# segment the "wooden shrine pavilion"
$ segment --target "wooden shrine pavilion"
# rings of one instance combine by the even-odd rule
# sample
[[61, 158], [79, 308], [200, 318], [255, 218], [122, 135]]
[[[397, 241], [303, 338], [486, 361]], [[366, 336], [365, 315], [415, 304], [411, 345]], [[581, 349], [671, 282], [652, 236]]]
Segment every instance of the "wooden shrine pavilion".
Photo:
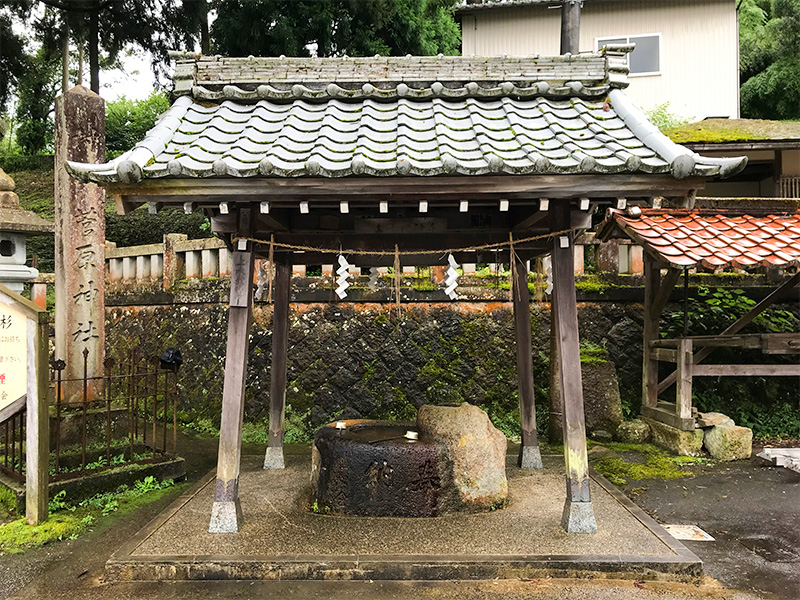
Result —
[[357, 266], [442, 265], [448, 253], [460, 262], [512, 262], [522, 431], [521, 467], [534, 469], [541, 465], [536, 438], [526, 262], [550, 252], [553, 266], [553, 301], [563, 397], [567, 494], [562, 523], [567, 532], [596, 531], [589, 489], [573, 262], [575, 232], [590, 227], [592, 212], [599, 206], [625, 207], [626, 202], [646, 204], [653, 195], [689, 201], [710, 177], [734, 175], [744, 167], [747, 159], [708, 159], [671, 142], [625, 96], [628, 46], [614, 46], [595, 53], [555, 57], [491, 58], [446, 57], [270, 58], [177, 57], [174, 85], [175, 102], [144, 140], [108, 164], [66, 164], [74, 178], [103, 185], [123, 214], [145, 203], [154, 211], [169, 204], [207, 211], [214, 231], [227, 239], [233, 251], [227, 349], [215, 498], [210, 527], [211, 532], [236, 532], [242, 522], [238, 490], [245, 379], [251, 318], [254, 258], [271, 256], [275, 267], [269, 446], [264, 468], [283, 468], [283, 433], [291, 264], [328, 264], [336, 253]]
[[[721, 376], [800, 377], [800, 364], [700, 364], [716, 349], [722, 347], [761, 350], [766, 356], [800, 354], [800, 333], [742, 333], [758, 316], [775, 303], [787, 300], [800, 281], [800, 214], [794, 201], [780, 200], [781, 205], [771, 207], [768, 199], [753, 201], [714, 199], [712, 204], [731, 205], [719, 208], [610, 210], [596, 232], [601, 239], [627, 238], [643, 247], [645, 288], [643, 342], [642, 415], [684, 431], [693, 431], [697, 425], [692, 405], [693, 378], [703, 376]], [[769, 294], [719, 334], [691, 336], [685, 332], [680, 338], [662, 339], [659, 330], [660, 318], [674, 288], [683, 276], [684, 324], [687, 318], [690, 269], [722, 270], [727, 269], [782, 269], [788, 276]], [[659, 362], [671, 363], [674, 370], [663, 379], [659, 379]], [[674, 401], [660, 399], [674, 384], [675, 391]]]

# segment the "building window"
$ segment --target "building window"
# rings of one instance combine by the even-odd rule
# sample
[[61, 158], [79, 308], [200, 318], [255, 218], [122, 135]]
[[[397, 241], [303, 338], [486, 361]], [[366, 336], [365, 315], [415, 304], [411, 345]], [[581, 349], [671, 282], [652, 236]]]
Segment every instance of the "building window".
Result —
[[628, 56], [628, 64], [631, 76], [640, 75], [660, 75], [660, 48], [661, 34], [645, 34], [643, 35], [636, 35], [600, 38], [595, 41], [597, 49], [613, 44], [620, 44], [635, 43], [635, 49]]

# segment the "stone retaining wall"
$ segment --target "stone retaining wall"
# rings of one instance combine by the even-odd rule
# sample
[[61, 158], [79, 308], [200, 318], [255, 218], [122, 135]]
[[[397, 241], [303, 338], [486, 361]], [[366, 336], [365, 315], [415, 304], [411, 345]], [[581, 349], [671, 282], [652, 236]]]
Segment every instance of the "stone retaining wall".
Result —
[[[399, 310], [391, 304], [363, 303], [320, 304], [295, 302], [291, 307], [291, 328], [289, 337], [287, 415], [291, 431], [306, 435], [333, 418], [393, 418], [414, 420], [417, 407], [425, 403], [474, 403], [486, 409], [497, 425], [509, 432], [518, 430], [518, 401], [512, 313], [509, 302], [407, 303]], [[226, 335], [227, 306], [218, 303], [118, 306], [106, 308], [108, 353], [123, 357], [133, 348], [152, 355], [171, 345], [181, 349], [185, 361], [181, 373], [181, 418], [188, 421], [200, 418], [219, 420]], [[580, 304], [581, 339], [604, 346], [617, 365], [621, 391], [628, 402], [635, 402], [639, 395], [641, 364], [641, 306], [637, 304], [585, 303]], [[264, 304], [255, 305], [247, 385], [246, 420], [256, 421], [268, 418], [271, 336], [271, 306]], [[536, 394], [541, 431], [546, 431], [549, 376], [549, 304], [531, 304]], [[616, 420], [620, 407], [608, 409], [610, 388], [616, 388], [613, 365], [597, 366], [606, 361], [595, 352], [583, 367], [593, 372], [587, 389], [588, 406], [597, 406], [600, 413], [589, 422], [608, 423], [608, 410]]]

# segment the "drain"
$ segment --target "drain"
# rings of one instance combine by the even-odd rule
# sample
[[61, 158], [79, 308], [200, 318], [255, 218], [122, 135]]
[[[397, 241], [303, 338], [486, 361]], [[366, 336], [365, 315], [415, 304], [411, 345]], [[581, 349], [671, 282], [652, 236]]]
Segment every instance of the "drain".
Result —
[[741, 538], [738, 541], [747, 548], [769, 562], [776, 563], [783, 563], [800, 562], [800, 554], [786, 541], [780, 538], [761, 536], [755, 536], [751, 537]]

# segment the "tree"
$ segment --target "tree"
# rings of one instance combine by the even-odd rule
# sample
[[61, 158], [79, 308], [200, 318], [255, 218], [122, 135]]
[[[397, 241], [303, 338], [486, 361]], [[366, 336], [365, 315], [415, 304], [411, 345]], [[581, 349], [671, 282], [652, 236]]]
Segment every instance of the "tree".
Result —
[[56, 54], [51, 54], [41, 47], [35, 55], [27, 58], [25, 73], [18, 79], [17, 110], [18, 126], [16, 131], [17, 141], [23, 152], [30, 155], [37, 154], [50, 147], [53, 141], [53, 122], [50, 117], [60, 85], [60, 57]]
[[140, 101], [131, 101], [124, 97], [106, 104], [106, 156], [110, 158], [130, 149], [138, 142], [145, 138], [147, 131], [153, 127], [159, 116], [169, 108], [169, 102], [165, 93], [155, 92], [148, 98]]
[[17, 5], [7, 5], [0, 7], [0, 113], [4, 109], [18, 80], [25, 72], [27, 57], [25, 40], [21, 35], [17, 35], [13, 29], [14, 18], [25, 14], [30, 7], [28, 3], [21, 3]]
[[211, 37], [216, 51], [227, 55], [308, 56], [315, 53], [320, 56], [406, 55], [458, 54], [460, 41], [460, 31], [453, 17], [454, 0], [374, 0], [367, 2], [356, 0], [213, 0], [212, 5], [218, 15], [211, 28]]
[[800, 0], [742, 0], [740, 11], [740, 36], [741, 96], [743, 116], [751, 118], [782, 119], [800, 119], [800, 43]]

